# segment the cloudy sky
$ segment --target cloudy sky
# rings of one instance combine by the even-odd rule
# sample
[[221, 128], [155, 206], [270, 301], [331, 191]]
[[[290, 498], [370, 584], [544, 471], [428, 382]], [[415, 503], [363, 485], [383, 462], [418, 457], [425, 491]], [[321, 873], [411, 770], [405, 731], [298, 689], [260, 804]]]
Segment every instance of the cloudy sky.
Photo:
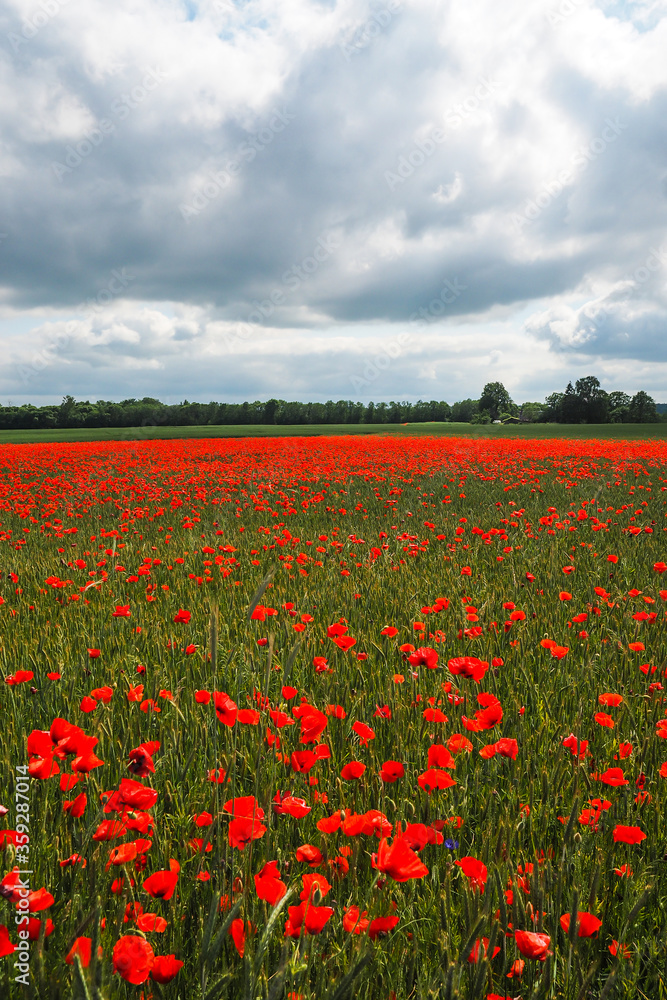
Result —
[[152, 396], [168, 401], [268, 399], [456, 399], [479, 395], [484, 382], [502, 380], [516, 401], [539, 400], [582, 375], [597, 374], [606, 390], [645, 391], [667, 402], [667, 0], [345, 0], [114, 0], [3, 0], [0, 20], [0, 404], [58, 402], [66, 392], [88, 400]]

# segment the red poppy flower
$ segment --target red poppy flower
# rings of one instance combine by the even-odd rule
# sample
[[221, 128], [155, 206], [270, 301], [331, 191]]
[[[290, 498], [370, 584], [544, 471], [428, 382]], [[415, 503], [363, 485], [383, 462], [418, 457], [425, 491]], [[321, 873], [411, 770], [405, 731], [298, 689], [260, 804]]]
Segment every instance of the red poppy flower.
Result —
[[452, 734], [447, 741], [447, 747], [454, 755], [463, 751], [471, 752], [473, 748], [472, 742], [467, 738], [461, 734]]
[[232, 938], [237, 951], [242, 959], [244, 955], [246, 932], [244, 921], [240, 918], [235, 918], [231, 924], [228, 933]]
[[113, 952], [113, 964], [114, 972], [119, 974], [123, 979], [137, 986], [146, 981], [154, 964], [155, 957], [152, 948], [144, 938], [136, 935], [127, 935], [122, 937], [116, 942]]
[[249, 725], [258, 725], [260, 720], [260, 712], [255, 709], [239, 709], [237, 715], [237, 720], [240, 724]]
[[455, 861], [455, 864], [460, 867], [467, 879], [471, 888], [479, 889], [480, 892], [484, 892], [485, 885], [488, 877], [487, 868], [480, 860], [471, 856], [467, 856]]
[[[590, 937], [596, 934], [603, 922], [591, 913], [584, 911], [578, 911], [577, 916], [577, 937]], [[569, 933], [571, 916], [569, 912], [561, 916], [559, 921], [562, 928], [565, 933]]]
[[113, 689], [109, 686], [103, 686], [93, 689], [91, 692], [91, 697], [106, 704], [107, 704], [111, 701], [113, 694]]
[[380, 634], [389, 637], [395, 637], [398, 633], [398, 629], [392, 626], [387, 626], [381, 630]]
[[468, 957], [468, 963], [477, 963], [480, 961], [480, 957], [493, 959], [501, 950], [499, 946], [495, 947], [491, 955], [488, 954], [489, 938], [483, 937], [481, 941], [477, 938]]
[[292, 816], [296, 819], [300, 819], [311, 811], [311, 806], [309, 806], [305, 799], [300, 799], [293, 795], [286, 795], [280, 804], [281, 808], [281, 812], [287, 813], [288, 816]]
[[277, 861], [268, 861], [254, 877], [255, 886], [258, 897], [273, 906], [286, 894], [287, 888], [285, 883], [281, 881]]
[[28, 924], [28, 940], [35, 941], [39, 939], [43, 926], [44, 928], [45, 936], [49, 936], [54, 931], [55, 927], [53, 922], [49, 917], [45, 921], [35, 917], [29, 919]]
[[214, 692], [213, 697], [217, 717], [222, 724], [231, 728], [235, 724], [238, 711], [236, 703], [224, 692]]
[[507, 978], [521, 978], [523, 974], [525, 967], [525, 962], [521, 959], [516, 959], [512, 964], [510, 970], [507, 974]]
[[517, 946], [522, 955], [528, 958], [544, 961], [550, 952], [548, 951], [551, 941], [550, 937], [546, 934], [517, 930], [514, 935]]
[[151, 971], [151, 977], [156, 983], [165, 984], [173, 980], [185, 963], [183, 961], [176, 959], [175, 954], [163, 956], [155, 956], [153, 965]]
[[136, 920], [136, 925], [138, 929], [144, 932], [148, 932], [163, 933], [166, 929], [168, 925], [166, 919], [156, 914], [145, 913], [138, 916]]
[[460, 675], [473, 680], [478, 683], [484, 676], [488, 668], [488, 662], [480, 660], [476, 657], [463, 656], [452, 659], [448, 661], [448, 668], [450, 672], [455, 675]]
[[128, 863], [136, 858], [138, 853], [136, 843], [130, 842], [118, 846], [112, 849], [109, 856], [109, 860], [107, 864], [107, 868], [111, 865], [121, 866]]
[[130, 617], [131, 615], [130, 606], [128, 605], [120, 606], [116, 606], [114, 611], [112, 613], [112, 617]]
[[92, 939], [87, 937], [77, 937], [65, 958], [66, 964], [74, 964], [74, 956], [78, 955], [83, 968], [87, 968], [90, 962]]
[[28, 765], [28, 772], [31, 777], [45, 780], [59, 773], [60, 769], [59, 765], [54, 759], [52, 755], [45, 757], [35, 757], [30, 759]]
[[326, 834], [335, 832], [339, 829], [342, 822], [340, 812], [336, 812], [332, 816], [323, 818], [318, 821], [316, 825], [319, 831]]
[[117, 820], [108, 820], [102, 822], [97, 828], [91, 839], [97, 841], [104, 841], [111, 840], [124, 835], [127, 833], [127, 827], [121, 822]]
[[588, 751], [588, 741], [584, 740], [580, 741], [572, 734], [571, 734], [562, 741], [562, 745], [570, 750], [573, 756], [585, 757]]
[[601, 712], [597, 712], [594, 717], [595, 721], [601, 726], [607, 728], [614, 728], [615, 724], [613, 718], [607, 713]]
[[439, 709], [435, 708], [426, 708], [422, 714], [424, 719], [429, 722], [446, 723], [448, 720], [447, 716]]
[[374, 918], [370, 923], [368, 932], [370, 939], [374, 941], [387, 935], [400, 921], [400, 917], [396, 916], [386, 916]]
[[507, 757], [515, 760], [518, 754], [518, 745], [516, 739], [510, 738], [502, 738], [495, 743], [496, 752], [501, 756]]
[[407, 824], [404, 830], [400, 830], [400, 823], [397, 827], [397, 834], [401, 836], [412, 850], [420, 852], [427, 843], [436, 844], [442, 844], [444, 840], [443, 835], [432, 826], [427, 826], [423, 823]]
[[356, 644], [357, 640], [350, 636], [346, 635], [342, 635], [337, 637], [334, 637], [333, 641], [341, 650], [346, 651], [353, 647]]
[[55, 900], [51, 893], [43, 887], [30, 893], [28, 897], [29, 912], [40, 912], [48, 908], [54, 904]]
[[354, 780], [360, 778], [366, 770], [366, 766], [364, 763], [357, 761], [352, 761], [341, 768], [341, 777], [345, 780]]
[[143, 684], [136, 684], [133, 688], [132, 685], [127, 693], [127, 701], [141, 701], [144, 695], [144, 688]]
[[450, 788], [457, 784], [446, 771], [430, 768], [418, 776], [418, 785], [430, 795], [433, 790]]
[[435, 649], [427, 647], [418, 648], [408, 656], [408, 660], [412, 666], [416, 667], [424, 664], [428, 669], [436, 669], [438, 662], [438, 654]]
[[118, 793], [118, 798], [120, 803], [129, 807], [141, 810], [146, 810], [152, 808], [158, 800], [158, 792], [133, 779], [122, 778], [120, 783]]
[[367, 912], [365, 909], [361, 914], [357, 905], [351, 905], [344, 913], [342, 922], [343, 928], [346, 932], [358, 935], [365, 932], [371, 922], [366, 918]]
[[326, 706], [326, 715], [335, 717], [337, 719], [344, 719], [347, 717], [347, 713], [343, 707], [339, 705], [330, 704]]
[[330, 638], [340, 637], [344, 635], [347, 631], [348, 626], [344, 624], [340, 623], [336, 623], [331, 625], [327, 627], [327, 636]]
[[63, 804], [63, 811], [75, 818], [79, 818], [84, 814], [87, 803], [87, 796], [85, 792], [81, 792], [73, 801], [65, 801]]
[[352, 729], [360, 738], [360, 742], [361, 746], [367, 746], [369, 741], [375, 739], [375, 733], [371, 727], [361, 722], [357, 721], [353, 724]]
[[429, 873], [428, 868], [421, 861], [418, 856], [408, 845], [402, 837], [396, 835], [391, 846], [385, 836], [380, 840], [377, 855], [373, 855], [372, 864], [374, 868], [383, 872], [397, 882], [406, 882], [413, 879], [422, 878]]
[[296, 849], [296, 860], [300, 862], [306, 862], [312, 867], [316, 867], [322, 862], [323, 858], [321, 851], [313, 845], [309, 844], [305, 844]]
[[618, 707], [623, 701], [622, 695], [613, 693], [604, 693], [599, 696], [598, 699], [599, 704], [608, 707]]
[[314, 766], [318, 759], [317, 755], [311, 750], [295, 751], [290, 755], [290, 764], [293, 770], [298, 773], [306, 773]]
[[300, 731], [300, 742], [305, 744], [317, 742], [321, 734], [326, 728], [328, 724], [327, 716], [314, 707], [309, 705], [305, 705], [294, 711], [295, 716], [301, 720]]
[[597, 780], [613, 787], [628, 785], [629, 781], [625, 777], [621, 768], [613, 767], [606, 770], [606, 771], [597, 775]]
[[647, 835], [637, 826], [632, 826], [616, 825], [613, 832], [613, 836], [614, 842], [620, 842], [632, 845], [639, 844]]
[[299, 897], [303, 901], [308, 900], [312, 900], [316, 890], [320, 893], [320, 898], [324, 898], [328, 893], [332, 887], [325, 875], [318, 873], [311, 874], [307, 873], [302, 875], [303, 888]]
[[262, 824], [258, 818], [239, 817], [241, 818], [231, 820], [228, 829], [228, 835], [229, 845], [243, 851], [249, 842], [252, 840], [261, 838], [268, 828]]
[[334, 912], [333, 908], [317, 906], [307, 902], [303, 902], [298, 906], [288, 908], [289, 917], [286, 922], [284, 936], [298, 938], [303, 933], [312, 935], [320, 933]]
[[171, 870], [161, 870], [156, 872], [144, 880], [142, 888], [153, 897], [168, 900], [172, 898], [174, 892], [178, 881], [178, 871]]
[[186, 624], [190, 622], [191, 618], [191, 612], [183, 609], [179, 609], [173, 619], [174, 623], [182, 623]]
[[390, 760], [385, 762], [380, 770], [380, 778], [385, 784], [394, 783], [405, 774], [405, 770], [403, 764], [397, 761]]

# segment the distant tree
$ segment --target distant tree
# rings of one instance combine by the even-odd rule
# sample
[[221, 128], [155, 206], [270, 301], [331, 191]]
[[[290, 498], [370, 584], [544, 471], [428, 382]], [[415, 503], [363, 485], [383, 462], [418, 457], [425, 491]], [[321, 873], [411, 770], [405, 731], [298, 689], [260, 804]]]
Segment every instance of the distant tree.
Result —
[[645, 392], [640, 389], [631, 400], [628, 409], [628, 414], [630, 422], [642, 423], [655, 422], [659, 420], [654, 399]]
[[568, 423], [579, 423], [582, 419], [582, 403], [580, 398], [571, 382], [569, 382], [563, 395], [560, 402], [560, 411], [559, 422]]
[[513, 404], [509, 394], [502, 383], [498, 382], [494, 382], [485, 384], [479, 402], [479, 411], [486, 411], [492, 420], [498, 419], [500, 412], [511, 412]]
[[450, 420], [453, 422], [471, 422], [473, 417], [478, 411], [478, 400], [466, 399], [455, 403], [451, 406], [451, 415]]
[[564, 394], [556, 392], [545, 398], [545, 411], [542, 417], [548, 422], [562, 422], [562, 406]]
[[77, 405], [76, 400], [73, 396], [68, 394], [63, 399], [58, 409], [58, 418], [59, 426], [64, 427], [69, 427], [76, 424], [76, 411]]
[[547, 408], [544, 404], [537, 402], [526, 402], [520, 407], [519, 420], [523, 423], [540, 421], [546, 413]]
[[608, 419], [608, 404], [606, 391], [602, 388], [596, 376], [587, 376], [577, 380], [574, 390], [579, 402], [579, 421], [590, 423], [606, 423]]
[[609, 393], [607, 398], [608, 406], [609, 420], [614, 423], [625, 422], [629, 419], [628, 414], [631, 397], [623, 391], [614, 391]]

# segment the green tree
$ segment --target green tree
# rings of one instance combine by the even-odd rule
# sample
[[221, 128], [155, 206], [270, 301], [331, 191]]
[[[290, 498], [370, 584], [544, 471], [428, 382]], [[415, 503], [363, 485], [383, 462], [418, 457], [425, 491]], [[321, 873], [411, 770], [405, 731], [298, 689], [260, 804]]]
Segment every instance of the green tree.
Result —
[[623, 422], [627, 422], [629, 418], [629, 408], [631, 401], [631, 397], [623, 391], [614, 391], [608, 394], [608, 400], [609, 420], [614, 423]]
[[659, 420], [654, 399], [641, 389], [631, 399], [628, 410], [628, 414], [630, 422], [642, 423], [655, 422]]
[[451, 422], [471, 422], [472, 418], [478, 411], [478, 400], [466, 399], [454, 403], [451, 409]]
[[562, 411], [564, 394], [556, 392], [545, 398], [545, 402], [546, 408], [544, 417], [547, 422], [562, 422]]
[[500, 412], [512, 412], [513, 403], [509, 394], [502, 383], [498, 382], [494, 382], [485, 384], [479, 402], [479, 411], [486, 411], [492, 420], [498, 419]]
[[539, 422], [544, 416], [547, 408], [544, 404], [537, 402], [526, 402], [520, 406], [519, 418], [521, 423], [534, 422]]
[[582, 402], [571, 382], [569, 382], [564, 393], [561, 398], [560, 402], [558, 422], [569, 423], [579, 423], [582, 419]]
[[608, 399], [606, 391], [602, 388], [596, 376], [587, 376], [577, 380], [574, 390], [579, 402], [580, 415], [578, 421], [590, 423], [608, 423]]

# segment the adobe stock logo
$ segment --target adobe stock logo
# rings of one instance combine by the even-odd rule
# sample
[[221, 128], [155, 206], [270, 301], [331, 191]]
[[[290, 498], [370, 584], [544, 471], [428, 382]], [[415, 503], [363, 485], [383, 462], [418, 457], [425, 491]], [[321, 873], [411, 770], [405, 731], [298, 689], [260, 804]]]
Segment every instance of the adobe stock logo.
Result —
[[[360, 374], [350, 375], [350, 383], [357, 393], [367, 389], [390, 367], [391, 363], [401, 357], [409, 346], [414, 344], [414, 333], [412, 329], [403, 332], [390, 340], [383, 342], [379, 353], [372, 358], [367, 358]], [[410, 315], [409, 319], [414, 328], [422, 332], [427, 325], [436, 320], [468, 289], [467, 285], [460, 283], [457, 276], [453, 280], [445, 279], [438, 295]]]
[[15, 54], [26, 44], [34, 38], [42, 28], [56, 17], [63, 6], [67, 5], [71, 0], [42, 0], [38, 8], [22, 22], [20, 34], [9, 32], [6, 36], [12, 47]]
[[389, 0], [384, 6], [378, 7], [362, 25], [356, 28], [348, 41], [339, 45], [341, 51], [346, 62], [350, 63], [353, 57], [365, 49], [391, 24], [393, 17], [401, 8], [401, 0]]
[[233, 177], [239, 174], [244, 164], [252, 163], [258, 154], [271, 144], [277, 134], [283, 131], [296, 116], [284, 108], [280, 110], [274, 109], [271, 117], [265, 126], [239, 145], [232, 157], [228, 160], [224, 169], [209, 172], [208, 176], [188, 203], [184, 203], [179, 206], [181, 217], [187, 222], [193, 217], [198, 216], [231, 182]]
[[257, 328], [262, 326], [265, 320], [271, 317], [276, 309], [288, 302], [286, 293], [296, 291], [343, 245], [340, 233], [327, 231], [318, 237], [313, 248], [312, 252], [283, 272], [281, 279], [281, 287], [274, 287], [265, 299], [251, 301], [252, 309], [245, 322], [236, 322], [233, 330], [227, 330], [223, 336], [226, 346], [233, 351], [245, 341], [257, 334]]
[[[385, 170], [384, 177], [390, 191], [394, 192], [397, 187], [413, 176], [447, 139], [448, 133], [440, 127], [434, 127], [425, 137], [415, 140], [412, 149], [407, 153], [399, 156], [395, 170]], [[497, 81], [484, 77], [479, 77], [477, 86], [464, 100], [448, 108], [444, 114], [444, 121], [449, 129], [456, 130], [476, 113], [483, 102], [494, 96], [501, 86]]]
[[[72, 174], [93, 151], [102, 144], [107, 137], [115, 132], [116, 124], [111, 118], [105, 117], [100, 120], [97, 126], [87, 130], [82, 138], [74, 145], [70, 144], [66, 146], [63, 161], [53, 160], [50, 166], [55, 176], [61, 183], [66, 175]], [[141, 81], [130, 90], [119, 95], [111, 104], [111, 114], [119, 121], [125, 121], [167, 77], [167, 73], [157, 67], [148, 69]]]
[[548, 181], [542, 183], [541, 188], [525, 205], [522, 212], [512, 214], [511, 221], [516, 233], [521, 233], [524, 227], [534, 222], [551, 203], [562, 194], [565, 188], [574, 182], [577, 170], [583, 171], [600, 156], [606, 152], [610, 144], [614, 143], [628, 126], [617, 117], [605, 119], [605, 126], [597, 136], [574, 152], [570, 158], [570, 168], [562, 169], [557, 176]]
[[[49, 342], [31, 356], [16, 364], [17, 372], [24, 386], [50, 366], [55, 363], [58, 355], [66, 351], [76, 336], [80, 325], [79, 321], [71, 320], [65, 326], [49, 338]], [[89, 319], [101, 313], [115, 299], [123, 296], [131, 282], [136, 280], [136, 275], [128, 272], [126, 267], [112, 269], [110, 278], [105, 286], [99, 289], [94, 297], [85, 301], [80, 307], [87, 314], [84, 318]]]

